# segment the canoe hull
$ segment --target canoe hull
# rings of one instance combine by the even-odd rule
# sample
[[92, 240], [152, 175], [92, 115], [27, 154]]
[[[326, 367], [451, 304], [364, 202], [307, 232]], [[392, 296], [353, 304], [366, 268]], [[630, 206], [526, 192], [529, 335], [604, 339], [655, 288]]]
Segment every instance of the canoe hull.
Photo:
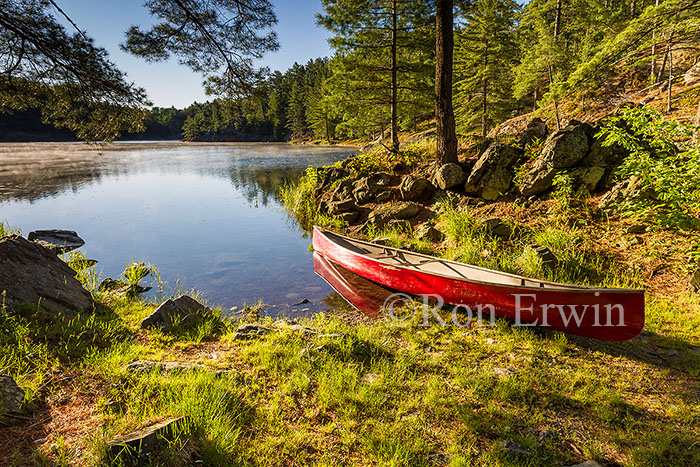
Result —
[[315, 252], [350, 271], [385, 287], [413, 295], [425, 296], [461, 308], [460, 319], [466, 313], [470, 313], [476, 320], [481, 309], [483, 321], [489, 320], [491, 314], [513, 320], [516, 325], [545, 327], [564, 332], [607, 341], [623, 341], [636, 337], [642, 331], [644, 324], [644, 292], [639, 290], [592, 288], [545, 288], [525, 287], [477, 282], [431, 274], [411, 268], [384, 264], [379, 260], [366, 256], [344, 247], [333, 241], [318, 228], [314, 228], [313, 243]]

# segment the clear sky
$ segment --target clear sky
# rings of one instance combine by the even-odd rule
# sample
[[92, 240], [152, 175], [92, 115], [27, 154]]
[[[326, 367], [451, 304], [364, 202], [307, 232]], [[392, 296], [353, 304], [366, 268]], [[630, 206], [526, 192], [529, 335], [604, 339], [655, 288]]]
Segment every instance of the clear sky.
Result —
[[[119, 45], [124, 39], [124, 32], [132, 25], [150, 25], [154, 21], [143, 6], [143, 0], [59, 0], [58, 3], [64, 11], [102, 47], [108, 50], [111, 60], [123, 71], [127, 73], [129, 80], [146, 89], [150, 100], [157, 106], [185, 107], [195, 101], [208, 100], [202, 89], [202, 77], [177, 63], [176, 58], [164, 63], [149, 64], [120, 50]], [[284, 71], [295, 62], [304, 63], [310, 59], [333, 55], [327, 43], [328, 32], [315, 24], [315, 14], [322, 9], [321, 0], [272, 0], [278, 20], [276, 29], [281, 47], [277, 52], [267, 54], [258, 64], [276, 70]]]

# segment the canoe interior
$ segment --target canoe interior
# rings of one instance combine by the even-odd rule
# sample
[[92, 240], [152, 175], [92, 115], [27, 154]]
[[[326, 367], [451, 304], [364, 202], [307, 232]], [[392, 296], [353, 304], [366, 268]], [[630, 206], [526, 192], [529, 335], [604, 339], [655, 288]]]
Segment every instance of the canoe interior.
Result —
[[[330, 240], [342, 247], [386, 265], [410, 269], [433, 275], [470, 282], [529, 288], [579, 291], [586, 290], [601, 290], [597, 287], [563, 284], [538, 280], [443, 259], [422, 254], [353, 239], [316, 227], [320, 232]], [[637, 290], [623, 289], [604, 289], [609, 291], [613, 290], [638, 292]]]

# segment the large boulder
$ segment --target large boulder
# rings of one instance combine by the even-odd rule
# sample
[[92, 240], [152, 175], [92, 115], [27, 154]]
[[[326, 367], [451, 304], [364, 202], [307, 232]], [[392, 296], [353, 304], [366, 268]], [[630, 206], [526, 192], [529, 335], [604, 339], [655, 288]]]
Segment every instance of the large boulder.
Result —
[[373, 177], [364, 177], [357, 180], [353, 183], [353, 189], [352, 194], [355, 201], [360, 205], [365, 204], [373, 200], [379, 189], [379, 186]]
[[349, 198], [337, 201], [332, 201], [327, 204], [328, 209], [328, 213], [332, 215], [338, 215], [345, 212], [351, 211], [355, 206], [353, 199]]
[[47, 311], [72, 313], [82, 310], [93, 310], [93, 302], [90, 294], [75, 277], [77, 273], [50, 250], [34, 242], [29, 241], [17, 235], [11, 235], [0, 239], [0, 293], [5, 292], [5, 305], [12, 309], [24, 305], [35, 307], [40, 304]]
[[15, 381], [10, 375], [0, 375], [0, 415], [8, 413], [16, 413], [20, 412], [23, 401], [24, 400], [25, 392]]
[[373, 211], [369, 214], [368, 221], [370, 223], [382, 227], [388, 224], [389, 221], [393, 219], [409, 219], [415, 217], [420, 212], [420, 208], [417, 204], [403, 201], [397, 202], [379, 208]]
[[536, 140], [540, 140], [544, 139], [547, 135], [548, 129], [546, 124], [541, 118], [536, 117], [528, 122], [525, 130], [519, 142], [519, 147], [524, 148], [532, 142]]
[[547, 139], [540, 154], [521, 182], [519, 190], [522, 194], [528, 196], [542, 193], [550, 189], [558, 171], [574, 166], [581, 162], [589, 151], [589, 139], [588, 134], [592, 132], [590, 125], [572, 120], [565, 128], [550, 135]]
[[466, 182], [466, 176], [461, 166], [455, 163], [449, 163], [441, 166], [435, 172], [433, 179], [434, 184], [441, 189], [444, 190], [461, 185]]
[[189, 325], [213, 314], [211, 309], [201, 304], [187, 295], [183, 295], [176, 299], [170, 299], [164, 302], [150, 315], [141, 322], [141, 328], [148, 329], [146, 328], [159, 327], [165, 331], [171, 330], [178, 324], [185, 325]]
[[495, 200], [508, 191], [513, 179], [513, 168], [519, 161], [523, 154], [522, 150], [514, 147], [494, 142], [489, 145], [481, 155], [472, 169], [465, 186], [465, 192], [477, 195], [487, 200]]
[[336, 200], [342, 200], [352, 198], [352, 193], [354, 188], [352, 179], [345, 179], [338, 183], [334, 190], [332, 194], [331, 199]]
[[602, 167], [595, 166], [591, 167], [577, 167], [570, 170], [569, 173], [573, 179], [574, 186], [587, 189], [591, 193], [595, 191], [606, 173], [606, 168]]
[[428, 180], [411, 175], [407, 175], [402, 181], [399, 187], [402, 199], [406, 201], [412, 201], [420, 199], [432, 192], [433, 188], [432, 184]]
[[621, 181], [615, 185], [612, 189], [601, 198], [598, 205], [600, 209], [609, 214], [618, 213], [638, 202], [645, 201], [651, 201], [657, 198], [654, 193], [642, 187], [642, 181], [637, 177], [632, 177]]
[[39, 230], [30, 232], [28, 236], [28, 240], [36, 242], [47, 248], [51, 249], [57, 253], [65, 253], [81, 247], [85, 244], [84, 240], [78, 236], [76, 232], [67, 230], [52, 229], [50, 230]]

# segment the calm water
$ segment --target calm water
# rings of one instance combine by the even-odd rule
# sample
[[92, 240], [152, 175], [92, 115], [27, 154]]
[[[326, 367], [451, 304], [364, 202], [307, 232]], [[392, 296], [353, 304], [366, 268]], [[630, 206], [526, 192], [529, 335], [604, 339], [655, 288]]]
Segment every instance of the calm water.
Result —
[[82, 250], [88, 257], [98, 260], [97, 269], [103, 277], [117, 277], [132, 259], [155, 264], [166, 284], [165, 293], [196, 288], [209, 303], [228, 308], [261, 301], [272, 306], [269, 313], [294, 313], [302, 308], [288, 308], [306, 298], [313, 303], [303, 308], [322, 309], [332, 289], [314, 273], [312, 255], [308, 250], [310, 239], [285, 213], [279, 200], [278, 189], [286, 180], [298, 178], [306, 167], [332, 163], [345, 157], [353, 149], [333, 147], [305, 147], [276, 144], [187, 145], [180, 143], [121, 143], [102, 149], [73, 143], [0, 144], [0, 219], [27, 234], [32, 230], [55, 228], [74, 230], [87, 242]]

